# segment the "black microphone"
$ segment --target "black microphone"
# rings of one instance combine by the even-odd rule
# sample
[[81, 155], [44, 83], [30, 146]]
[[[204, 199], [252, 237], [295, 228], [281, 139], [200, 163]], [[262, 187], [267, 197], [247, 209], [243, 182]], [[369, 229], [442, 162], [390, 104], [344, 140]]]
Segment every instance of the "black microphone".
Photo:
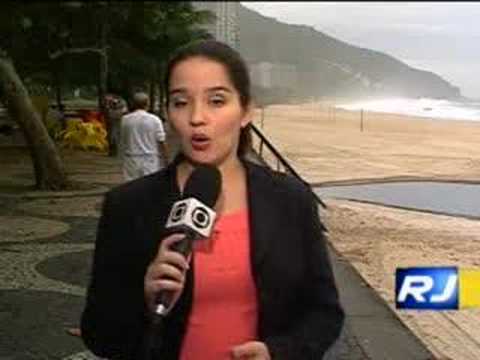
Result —
[[[169, 234], [176, 233], [185, 234], [185, 238], [172, 245], [172, 249], [181, 253], [186, 257], [191, 253], [193, 241], [203, 238], [208, 238], [211, 233], [216, 215], [215, 211], [212, 209], [216, 203], [221, 190], [221, 175], [218, 169], [214, 166], [201, 164], [196, 167], [186, 182], [181, 199], [173, 204], [172, 208], [166, 223], [165, 228]], [[157, 295], [156, 302], [155, 314], [161, 317], [165, 316], [170, 304], [172, 293], [168, 291], [162, 291]]]

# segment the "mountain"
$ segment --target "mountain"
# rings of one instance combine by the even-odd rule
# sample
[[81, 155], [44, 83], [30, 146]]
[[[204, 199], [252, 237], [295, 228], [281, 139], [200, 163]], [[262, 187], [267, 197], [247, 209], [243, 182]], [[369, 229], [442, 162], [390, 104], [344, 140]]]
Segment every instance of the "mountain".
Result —
[[391, 96], [457, 99], [461, 97], [459, 88], [454, 86], [434, 73], [413, 68], [389, 55], [384, 53], [354, 46], [336, 39], [316, 30], [310, 26], [286, 24], [260, 14], [239, 4], [239, 31], [240, 53], [246, 58], [250, 65], [266, 62], [277, 64], [288, 64], [296, 66], [297, 80], [289, 91], [297, 97], [326, 96]]

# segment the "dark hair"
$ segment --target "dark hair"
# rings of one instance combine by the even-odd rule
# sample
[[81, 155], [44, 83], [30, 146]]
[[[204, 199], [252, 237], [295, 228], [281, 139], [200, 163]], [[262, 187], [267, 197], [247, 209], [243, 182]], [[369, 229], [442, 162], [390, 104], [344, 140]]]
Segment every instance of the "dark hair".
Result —
[[[193, 57], [203, 57], [219, 63], [223, 65], [235, 89], [238, 91], [242, 108], [246, 110], [252, 101], [250, 79], [249, 72], [246, 63], [238, 52], [226, 44], [215, 40], [207, 39], [209, 40], [202, 40], [189, 43], [177, 49], [172, 55], [167, 65], [164, 80], [164, 87], [166, 94], [166, 106], [168, 107], [169, 100], [168, 93], [171, 75], [176, 65], [183, 61]], [[250, 129], [250, 123], [247, 126], [241, 129], [237, 154], [242, 157], [246, 155], [252, 143]]]
[[137, 92], [133, 94], [132, 99], [132, 105], [134, 110], [143, 109], [147, 109], [149, 105], [150, 101], [148, 94], [144, 92]]

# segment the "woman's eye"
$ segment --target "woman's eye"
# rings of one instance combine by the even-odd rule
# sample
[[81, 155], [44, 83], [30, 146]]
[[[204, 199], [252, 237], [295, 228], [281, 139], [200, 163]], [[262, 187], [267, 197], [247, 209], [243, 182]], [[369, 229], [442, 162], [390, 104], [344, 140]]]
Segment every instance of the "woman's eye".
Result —
[[222, 97], [215, 97], [210, 100], [213, 105], [217, 106], [221, 106], [225, 104], [225, 99]]
[[179, 108], [185, 106], [187, 103], [187, 101], [179, 99], [174, 99], [172, 102], [172, 103], [175, 108]]

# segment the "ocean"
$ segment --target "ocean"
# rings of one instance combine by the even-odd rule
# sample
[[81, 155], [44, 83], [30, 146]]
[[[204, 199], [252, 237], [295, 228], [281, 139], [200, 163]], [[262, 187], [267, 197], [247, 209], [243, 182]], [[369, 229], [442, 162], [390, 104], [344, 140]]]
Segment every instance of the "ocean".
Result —
[[337, 108], [348, 110], [359, 110], [397, 114], [423, 117], [431, 119], [442, 119], [463, 120], [480, 121], [480, 101], [473, 101], [465, 102], [426, 98], [413, 99], [407, 98], [386, 98], [380, 99], [350, 102], [336, 105]]

